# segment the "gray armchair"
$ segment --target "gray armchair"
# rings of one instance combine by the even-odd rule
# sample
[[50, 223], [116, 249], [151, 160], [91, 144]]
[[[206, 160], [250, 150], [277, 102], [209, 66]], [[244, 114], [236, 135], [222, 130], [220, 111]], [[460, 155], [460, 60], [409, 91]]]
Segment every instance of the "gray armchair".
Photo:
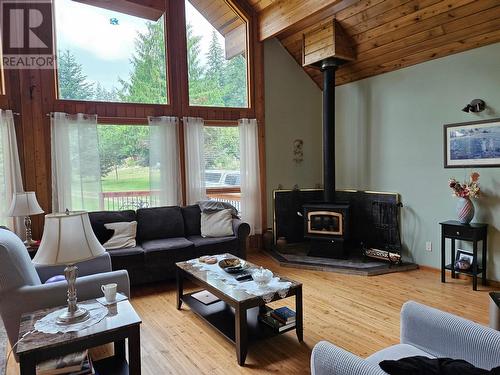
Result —
[[[23, 313], [45, 308], [65, 305], [67, 297], [67, 285], [66, 281], [43, 284], [48, 278], [63, 273], [64, 267], [41, 267], [35, 268], [22, 241], [13, 233], [4, 229], [0, 229], [0, 313], [8, 335], [11, 345], [15, 344], [18, 339], [20, 318]], [[102, 296], [101, 285], [113, 282], [118, 284], [118, 291], [130, 296], [129, 279], [126, 271], [119, 271], [111, 272], [111, 264], [109, 255], [105, 254], [98, 258], [79, 264], [79, 276], [76, 283], [78, 294], [78, 299], [82, 301]]]
[[409, 300], [404, 304], [401, 311], [401, 321], [400, 344], [386, 348], [364, 359], [357, 356], [325, 341], [319, 342], [313, 349], [311, 360], [311, 369], [312, 375], [331, 375], [335, 374], [350, 375], [382, 375], [387, 374], [377, 365], [384, 360], [394, 360], [417, 355], [431, 358], [446, 357], [465, 360], [478, 367], [489, 370], [500, 365], [500, 332], [459, 317]]

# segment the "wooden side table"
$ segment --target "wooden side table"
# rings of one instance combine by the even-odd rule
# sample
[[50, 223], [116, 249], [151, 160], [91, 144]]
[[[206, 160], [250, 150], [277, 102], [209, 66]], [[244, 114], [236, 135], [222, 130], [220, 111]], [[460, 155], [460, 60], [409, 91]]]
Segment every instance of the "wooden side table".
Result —
[[[487, 229], [488, 225], [481, 223], [463, 224], [457, 221], [451, 221], [440, 222], [441, 228], [441, 281], [445, 283], [445, 270], [451, 270], [452, 278], [456, 278], [456, 273], [463, 273], [473, 276], [473, 290], [477, 290], [477, 278], [480, 273], [482, 277], [482, 285], [487, 285], [486, 275], [487, 261]], [[473, 262], [469, 271], [457, 271], [455, 268], [455, 260], [456, 240], [473, 242]], [[446, 265], [446, 239], [451, 239], [451, 263]], [[482, 251], [481, 266], [478, 265], [478, 242], [482, 241]]]
[[[108, 315], [99, 322], [88, 328], [77, 332], [50, 334], [38, 332], [30, 333], [19, 342], [16, 353], [19, 357], [21, 375], [35, 375], [37, 363], [53, 358], [62, 356], [109, 343], [114, 343], [114, 356], [93, 362], [96, 369], [100, 374], [122, 374], [141, 375], [140, 344], [140, 328], [141, 320], [128, 300], [108, 306]], [[35, 322], [50, 313], [62, 307], [55, 307], [21, 315], [20, 338], [28, 332], [33, 331]], [[128, 340], [128, 364], [126, 359], [125, 340]], [[98, 303], [96, 300], [85, 301]]]

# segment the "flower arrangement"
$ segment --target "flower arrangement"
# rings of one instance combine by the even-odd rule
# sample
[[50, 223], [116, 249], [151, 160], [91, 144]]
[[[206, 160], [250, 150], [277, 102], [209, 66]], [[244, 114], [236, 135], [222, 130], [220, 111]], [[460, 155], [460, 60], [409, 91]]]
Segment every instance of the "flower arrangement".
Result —
[[452, 190], [454, 196], [462, 198], [479, 198], [480, 194], [480, 187], [478, 181], [480, 176], [478, 172], [474, 172], [470, 174], [469, 182], [460, 183], [454, 178], [449, 179], [449, 186]]

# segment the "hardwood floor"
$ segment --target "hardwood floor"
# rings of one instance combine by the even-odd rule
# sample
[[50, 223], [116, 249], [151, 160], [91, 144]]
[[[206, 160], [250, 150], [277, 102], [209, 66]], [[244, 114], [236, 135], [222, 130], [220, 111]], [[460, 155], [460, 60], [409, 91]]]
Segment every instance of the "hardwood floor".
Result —
[[[309, 359], [312, 348], [319, 340], [328, 340], [360, 356], [366, 356], [380, 349], [399, 341], [399, 313], [402, 303], [411, 299], [456, 314], [483, 324], [488, 324], [488, 289], [479, 285], [479, 291], [473, 293], [470, 280], [454, 280], [442, 285], [439, 273], [431, 270], [420, 270], [369, 277], [348, 275], [280, 267], [263, 253], [255, 252], [249, 255], [250, 260], [303, 283], [304, 305], [304, 343], [299, 344], [294, 331], [250, 346], [245, 367], [237, 366], [235, 347], [183, 306], [182, 311], [177, 311], [175, 305], [175, 283], [134, 288], [132, 301], [143, 321], [141, 336], [143, 374], [151, 375], [166, 374], [244, 374], [269, 373], [300, 374], [309, 373]], [[8, 374], [18, 374], [17, 366], [11, 358]], [[294, 299], [290, 298], [286, 304], [278, 304], [293, 307]]]

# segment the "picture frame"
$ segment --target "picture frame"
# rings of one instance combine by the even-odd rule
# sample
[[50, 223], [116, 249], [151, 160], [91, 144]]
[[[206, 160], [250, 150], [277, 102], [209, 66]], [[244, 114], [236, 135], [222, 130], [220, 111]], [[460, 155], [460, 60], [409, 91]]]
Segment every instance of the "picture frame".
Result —
[[444, 135], [444, 168], [457, 168], [500, 167], [500, 118], [477, 121], [449, 124], [443, 125]]
[[[473, 253], [459, 249], [457, 249], [454, 265], [454, 268], [458, 271], [467, 271], [471, 269], [472, 267], [474, 258]], [[466, 268], [461, 268], [458, 266], [459, 262], [465, 261], [464, 260], [468, 262], [470, 267]]]

